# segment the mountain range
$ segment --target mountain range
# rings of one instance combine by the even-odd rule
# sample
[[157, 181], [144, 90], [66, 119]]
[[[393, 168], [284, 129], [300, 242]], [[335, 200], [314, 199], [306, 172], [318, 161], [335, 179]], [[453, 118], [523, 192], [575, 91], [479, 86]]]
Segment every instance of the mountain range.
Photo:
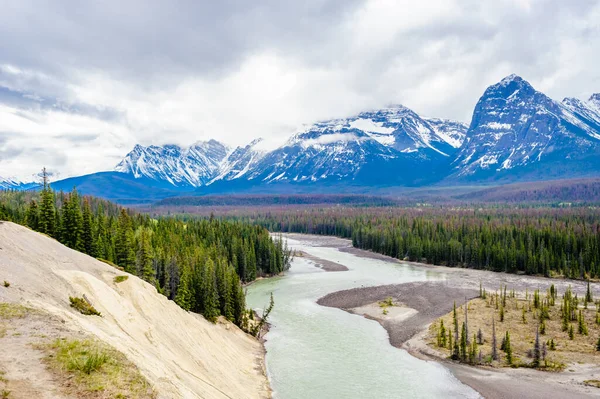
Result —
[[242, 147], [232, 148], [215, 140], [196, 143], [187, 148], [171, 145], [145, 147], [137, 144], [111, 172], [102, 172], [55, 182], [54, 188], [70, 190], [74, 185], [83, 192], [121, 200], [155, 199], [194, 191], [198, 194], [238, 192], [309, 192], [313, 190], [336, 192], [416, 186], [502, 183], [596, 176], [600, 175], [600, 93], [585, 101], [569, 97], [559, 102], [534, 89], [527, 81], [516, 75], [510, 75], [486, 89], [476, 105], [469, 125], [456, 121], [423, 117], [399, 104], [345, 118], [318, 122], [301, 129], [280, 147], [266, 150], [260, 138]]

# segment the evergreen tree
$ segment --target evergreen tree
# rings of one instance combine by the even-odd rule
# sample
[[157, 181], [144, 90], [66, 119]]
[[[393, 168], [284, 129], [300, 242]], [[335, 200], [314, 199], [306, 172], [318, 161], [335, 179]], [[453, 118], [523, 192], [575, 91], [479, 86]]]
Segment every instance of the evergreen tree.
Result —
[[115, 246], [115, 255], [117, 264], [129, 272], [134, 272], [135, 260], [135, 255], [133, 247], [134, 236], [130, 218], [125, 209], [122, 209], [119, 215], [117, 226], [117, 230]]
[[539, 329], [537, 329], [536, 332], [536, 337], [533, 352], [533, 361], [532, 366], [536, 368], [540, 367], [541, 351], [539, 337]]
[[192, 282], [191, 281], [190, 271], [188, 267], [183, 267], [181, 271], [181, 275], [177, 289], [177, 293], [174, 299], [179, 306], [185, 310], [191, 310], [192, 306], [192, 302], [193, 294], [191, 286]]
[[570, 340], [574, 340], [574, 330], [572, 325], [569, 325], [568, 333], [569, 337]]
[[39, 231], [50, 236], [55, 237], [56, 235], [56, 213], [54, 193], [48, 186], [43, 189], [40, 194], [41, 201], [40, 208], [39, 227]]
[[31, 228], [32, 230], [37, 231], [40, 229], [40, 224], [39, 217], [40, 219], [39, 209], [36, 201], [32, 199], [27, 209], [26, 214], [26, 222], [27, 226]]
[[505, 337], [504, 344], [504, 351], [506, 355], [506, 360], [507, 364], [511, 365], [513, 363], [512, 350], [511, 344], [510, 341], [510, 336], [507, 330]]
[[138, 231], [138, 250], [136, 256], [136, 264], [137, 274], [147, 281], [153, 284], [155, 279], [155, 271], [153, 267], [153, 257], [150, 239], [150, 231], [146, 228], [140, 227]]
[[467, 354], [468, 356], [467, 348], [466, 327], [464, 322], [463, 321], [462, 326], [460, 338], [460, 352], [459, 357], [460, 355], [460, 360], [464, 362], [467, 360]]
[[95, 244], [93, 228], [94, 224], [91, 210], [89, 202], [86, 197], [83, 202], [82, 225], [82, 239], [84, 252], [92, 257], [96, 257], [97, 253]]
[[588, 303], [592, 303], [593, 301], [593, 297], [590, 285], [590, 282], [588, 278], [587, 285], [585, 300], [586, 306], [587, 304]]
[[579, 310], [578, 325], [578, 330], [579, 334], [584, 335], [588, 335], [588, 330], [582, 310]]
[[493, 360], [498, 360], [497, 345], [497, 341], [495, 327], [495, 321], [493, 318], [492, 323], [492, 353], [491, 355]]
[[219, 300], [216, 281], [215, 268], [213, 261], [210, 258], [206, 263], [203, 284], [204, 298], [204, 309], [203, 314], [206, 319], [210, 321], [215, 322], [219, 314]]

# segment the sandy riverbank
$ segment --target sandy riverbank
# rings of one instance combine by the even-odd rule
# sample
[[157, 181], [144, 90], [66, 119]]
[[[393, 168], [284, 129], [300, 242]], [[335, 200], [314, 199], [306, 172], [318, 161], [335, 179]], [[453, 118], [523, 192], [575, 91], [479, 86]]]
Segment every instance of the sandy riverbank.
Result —
[[[318, 303], [324, 306], [336, 307], [378, 321], [388, 332], [391, 345], [405, 349], [417, 357], [442, 363], [462, 382], [470, 386], [487, 398], [568, 398], [599, 397], [600, 390], [584, 385], [583, 381], [590, 379], [600, 379], [600, 370], [593, 365], [570, 364], [563, 373], [550, 373], [527, 369], [495, 369], [487, 367], [471, 367], [448, 361], [427, 345], [425, 341], [429, 325], [437, 318], [451, 311], [454, 301], [460, 306], [466, 299], [477, 297], [480, 283], [488, 290], [495, 291], [503, 284], [517, 291], [544, 289], [553, 283], [562, 293], [570, 284], [581, 296], [585, 291], [585, 282], [534, 277], [410, 263], [414, 267], [424, 268], [445, 274], [446, 280], [437, 282], [426, 282], [359, 288], [332, 293], [321, 298]], [[378, 254], [352, 248], [350, 241], [337, 238], [327, 238], [327, 244], [319, 246], [330, 246], [361, 257], [374, 258], [395, 263], [401, 261]], [[398, 307], [388, 308], [394, 311], [384, 315], [377, 303], [391, 296]], [[293, 235], [292, 239], [315, 242], [314, 236]], [[598, 292], [600, 286], [596, 284], [593, 289]]]

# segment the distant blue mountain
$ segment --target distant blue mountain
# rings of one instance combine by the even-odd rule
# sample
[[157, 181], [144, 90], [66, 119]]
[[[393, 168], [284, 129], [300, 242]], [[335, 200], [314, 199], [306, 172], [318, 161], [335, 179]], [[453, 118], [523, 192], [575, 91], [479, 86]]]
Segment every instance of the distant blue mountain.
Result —
[[168, 182], [155, 180], [144, 177], [137, 178], [130, 174], [118, 172], [99, 172], [99, 173], [69, 178], [51, 183], [52, 188], [56, 190], [70, 191], [75, 187], [79, 192], [89, 195], [110, 199], [123, 204], [129, 203], [152, 202], [161, 199], [182, 194], [190, 191], [189, 187], [185, 188], [174, 186]]

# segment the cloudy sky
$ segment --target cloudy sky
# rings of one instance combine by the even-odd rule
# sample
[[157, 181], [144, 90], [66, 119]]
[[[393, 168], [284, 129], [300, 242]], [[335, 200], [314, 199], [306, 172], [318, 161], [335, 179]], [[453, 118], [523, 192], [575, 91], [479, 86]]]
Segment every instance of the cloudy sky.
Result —
[[570, 96], [584, 98], [600, 90], [600, 0], [421, 0], [307, 0], [135, 1], [0, 0], [0, 176], [13, 176], [26, 181], [44, 165], [64, 177], [111, 169], [137, 142], [145, 145], [173, 143], [185, 146], [211, 137], [236, 146], [261, 136], [276, 142], [286, 138], [303, 124], [329, 118], [346, 116], [392, 103], [401, 103], [423, 115], [456, 119], [469, 122], [474, 105], [487, 86], [515, 72], [555, 99]]

